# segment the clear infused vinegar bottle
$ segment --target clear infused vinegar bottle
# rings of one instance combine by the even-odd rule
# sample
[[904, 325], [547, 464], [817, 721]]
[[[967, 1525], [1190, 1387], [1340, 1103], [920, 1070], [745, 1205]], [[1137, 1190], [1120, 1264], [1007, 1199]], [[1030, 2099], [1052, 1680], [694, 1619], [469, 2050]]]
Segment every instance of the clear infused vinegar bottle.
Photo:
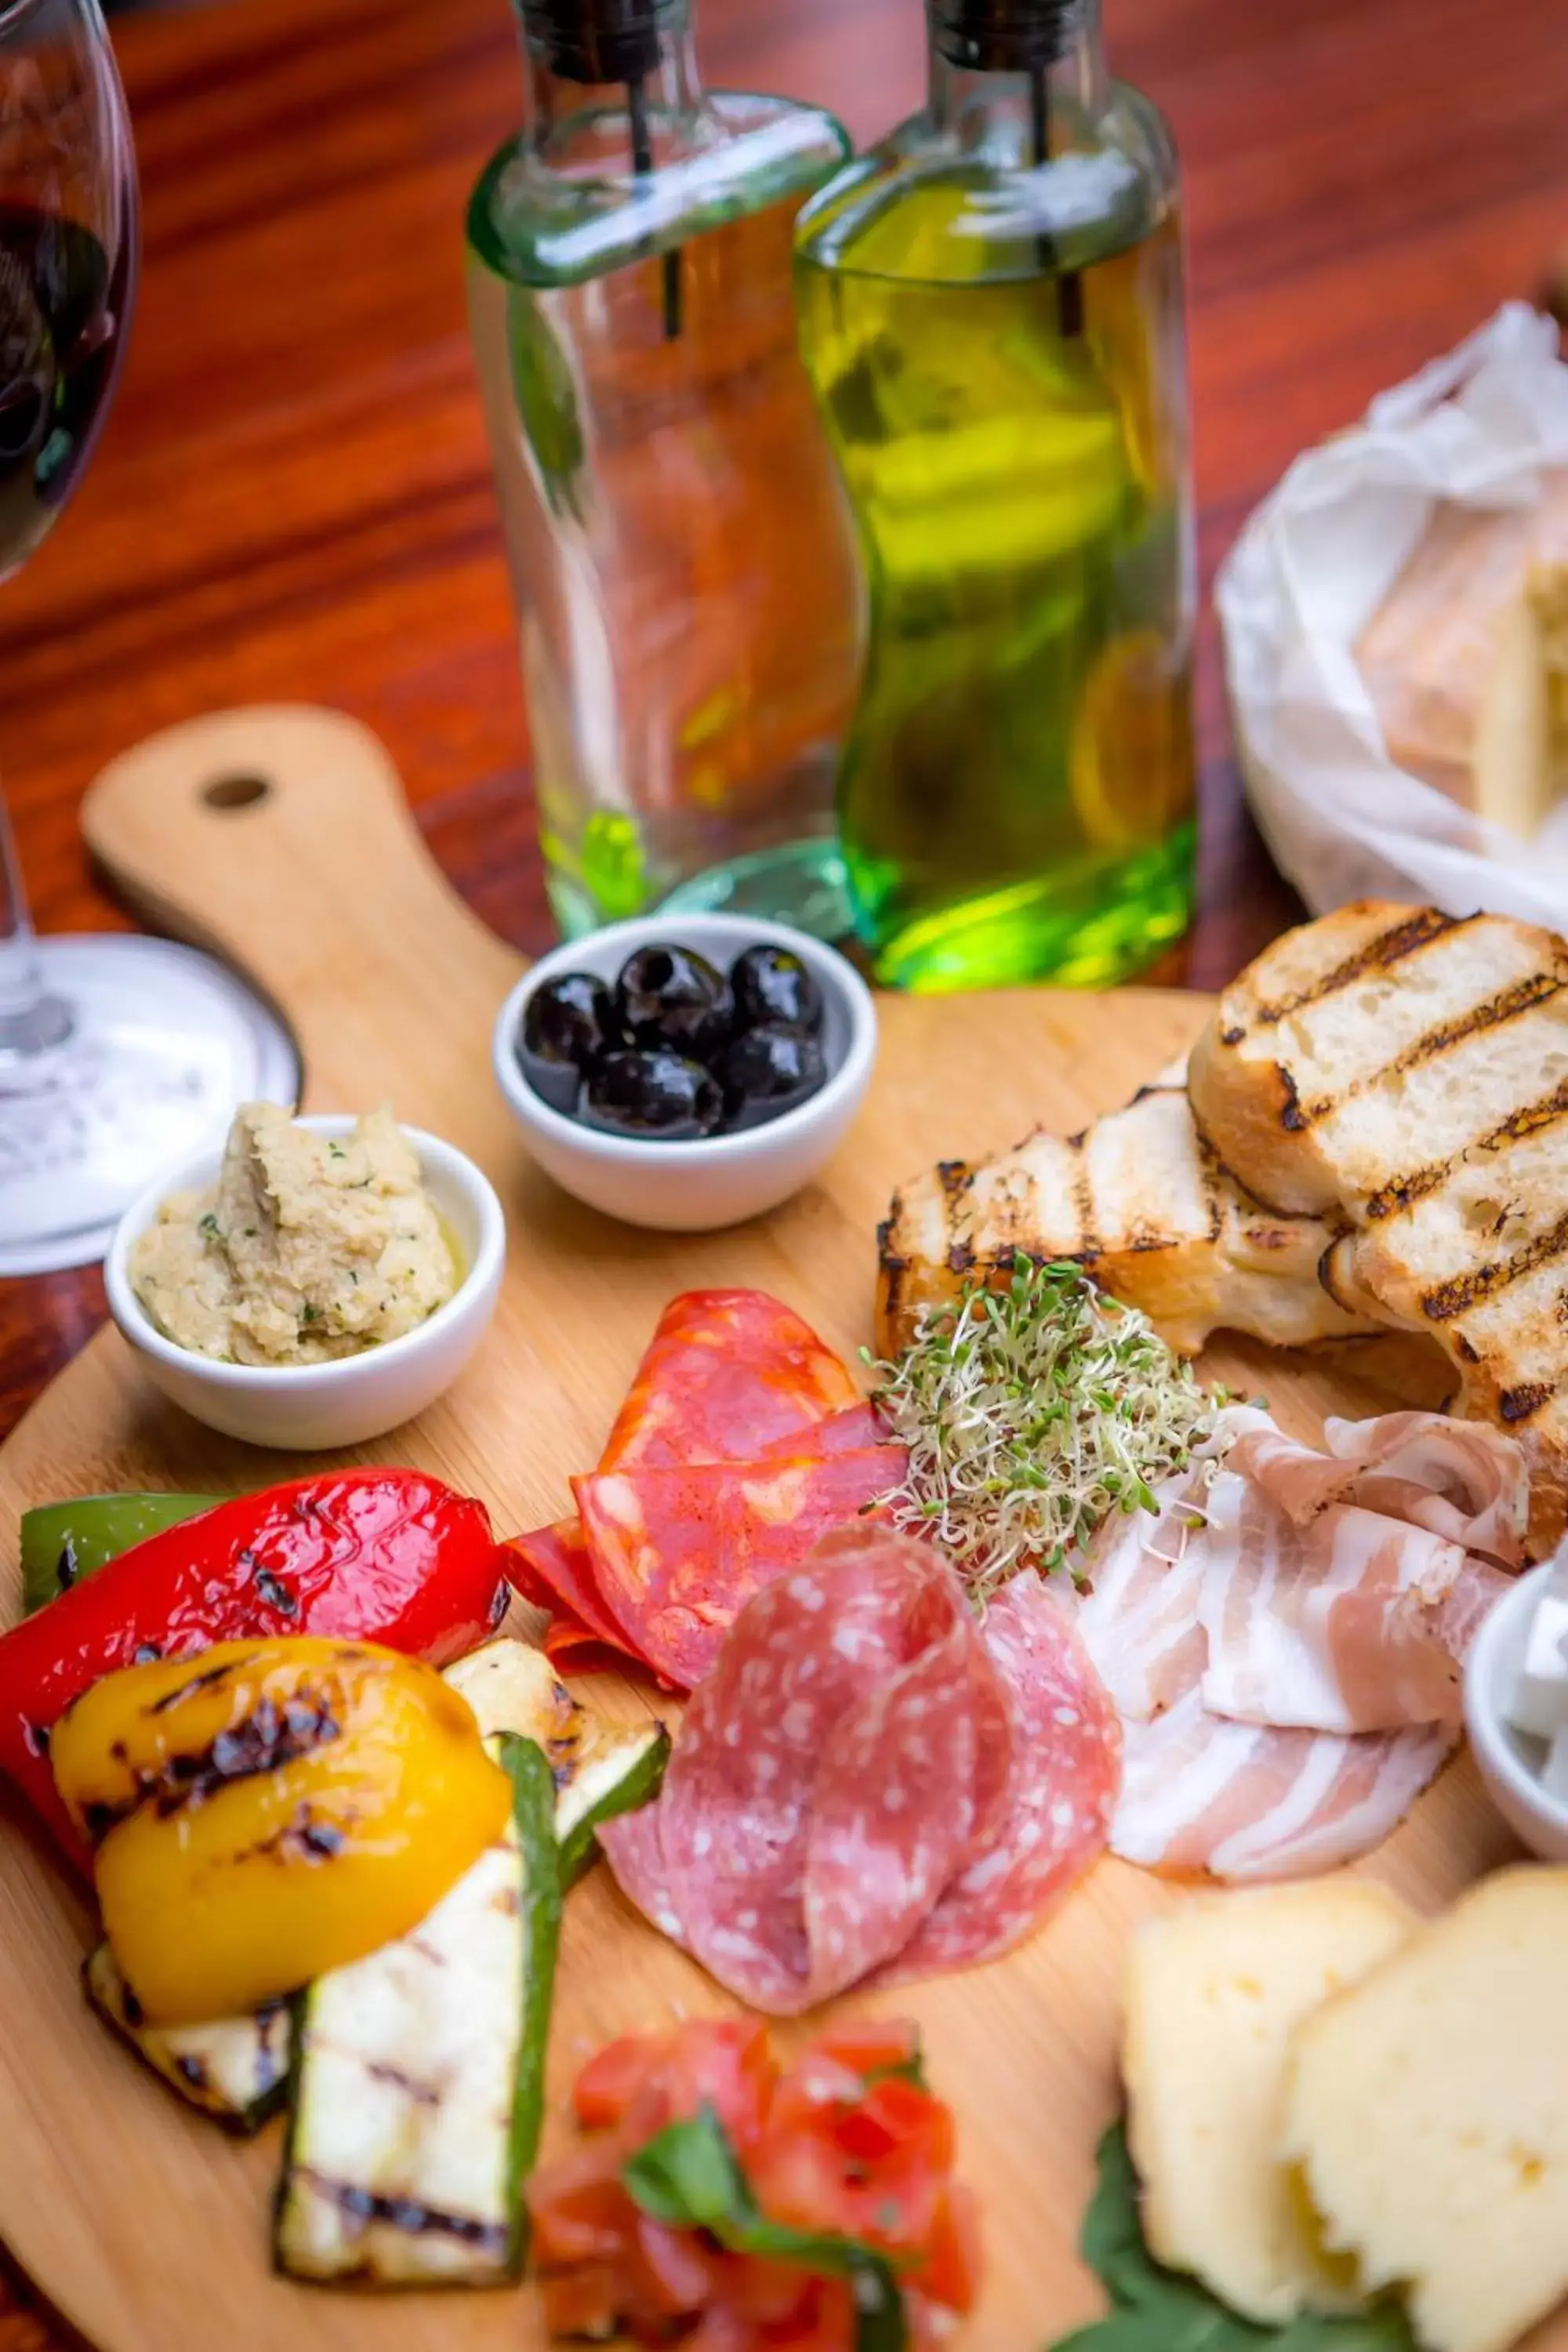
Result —
[[830, 115], [776, 98], [701, 89], [685, 0], [519, 0], [529, 99], [527, 129], [495, 155], [476, 188], [468, 219], [472, 330], [518, 608], [548, 890], [568, 935], [662, 901], [744, 908], [831, 931], [845, 920], [833, 834], [833, 780], [857, 680], [860, 591], [854, 531], [798, 347], [792, 280], [794, 224], [802, 202], [842, 164], [850, 144]]
[[1136, 970], [1186, 927], [1194, 843], [1191, 663], [1194, 595], [1182, 250], [1174, 150], [1156, 108], [1106, 73], [1097, 0], [929, 0], [929, 106], [831, 181], [802, 214], [795, 262], [804, 348], [859, 528], [869, 586], [868, 635], [860, 696], [840, 767], [837, 808], [856, 917], [883, 981], [932, 990], [1042, 980], [1109, 983]]

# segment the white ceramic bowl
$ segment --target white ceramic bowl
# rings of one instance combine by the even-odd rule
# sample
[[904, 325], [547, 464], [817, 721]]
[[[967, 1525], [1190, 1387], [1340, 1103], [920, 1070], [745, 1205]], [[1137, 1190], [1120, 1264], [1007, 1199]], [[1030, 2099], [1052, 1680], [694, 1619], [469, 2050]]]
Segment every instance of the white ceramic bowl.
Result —
[[1531, 1618], [1552, 1570], [1549, 1564], [1528, 1572], [1495, 1604], [1470, 1649], [1465, 1670], [1464, 1697], [1467, 1728], [1477, 1764], [1494, 1803], [1522, 1842], [1541, 1857], [1568, 1862], [1568, 1805], [1547, 1795], [1540, 1777], [1546, 1752], [1545, 1743], [1513, 1728], [1503, 1712], [1522, 1664]]
[[[427, 1132], [404, 1128], [419, 1159], [423, 1181], [456, 1240], [465, 1271], [455, 1296], [415, 1330], [350, 1358], [306, 1366], [257, 1367], [216, 1361], [174, 1344], [159, 1331], [135, 1296], [127, 1273], [131, 1249], [171, 1192], [210, 1185], [217, 1177], [223, 1148], [212, 1147], [170, 1171], [132, 1202], [116, 1230], [104, 1266], [108, 1300], [114, 1320], [158, 1389], [194, 1417], [224, 1433], [263, 1446], [306, 1452], [351, 1446], [384, 1433], [416, 1415], [447, 1388], [464, 1368], [490, 1323], [504, 1266], [505, 1226], [500, 1202], [486, 1177], [464, 1154]], [[350, 1116], [309, 1116], [299, 1124], [327, 1138], [347, 1135], [356, 1123]]]
[[[777, 1205], [814, 1177], [836, 1150], [862, 1102], [875, 1060], [878, 1025], [871, 995], [858, 973], [838, 953], [793, 928], [742, 916], [710, 914], [654, 914], [607, 928], [552, 950], [531, 967], [501, 1005], [493, 1034], [496, 1078], [533, 1156], [560, 1185], [590, 1205], [632, 1224], [668, 1231], [709, 1231], [742, 1222]], [[584, 1127], [552, 1108], [528, 1085], [516, 1061], [515, 1045], [527, 1000], [542, 982], [572, 971], [588, 971], [611, 982], [634, 948], [657, 944], [687, 945], [725, 970], [742, 948], [762, 942], [788, 949], [805, 963], [821, 986], [825, 1006], [824, 1045], [829, 1076], [817, 1094], [769, 1123], [738, 1133], [679, 1142], [622, 1138]]]

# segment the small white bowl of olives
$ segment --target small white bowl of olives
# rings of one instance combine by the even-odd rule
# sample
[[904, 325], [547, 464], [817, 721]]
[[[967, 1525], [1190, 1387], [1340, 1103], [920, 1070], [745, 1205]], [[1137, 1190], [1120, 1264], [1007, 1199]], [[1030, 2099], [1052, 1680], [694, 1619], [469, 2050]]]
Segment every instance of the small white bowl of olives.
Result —
[[495, 1076], [535, 1159], [560, 1185], [588, 1204], [633, 1224], [670, 1231], [710, 1231], [774, 1208], [813, 1178], [837, 1148], [861, 1104], [876, 1058], [877, 1025], [872, 996], [856, 971], [838, 952], [795, 929], [737, 915], [640, 917], [555, 949], [533, 965], [502, 1003], [493, 1034]]

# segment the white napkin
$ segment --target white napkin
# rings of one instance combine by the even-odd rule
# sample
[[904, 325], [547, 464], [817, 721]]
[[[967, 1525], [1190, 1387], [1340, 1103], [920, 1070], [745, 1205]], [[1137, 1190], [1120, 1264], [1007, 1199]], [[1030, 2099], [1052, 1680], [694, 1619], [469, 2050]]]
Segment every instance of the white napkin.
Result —
[[1481, 821], [1391, 761], [1352, 648], [1415, 547], [1440, 499], [1493, 509], [1528, 505], [1539, 493], [1542, 469], [1568, 465], [1568, 368], [1557, 357], [1557, 330], [1551, 320], [1514, 302], [1454, 352], [1373, 401], [1361, 426], [1300, 457], [1249, 520], [1217, 577], [1216, 594], [1240, 762], [1253, 810], [1277, 862], [1316, 914], [1363, 895], [1435, 904], [1456, 915], [1482, 908], [1562, 928], [1568, 924], [1568, 806], [1554, 810], [1533, 845]]

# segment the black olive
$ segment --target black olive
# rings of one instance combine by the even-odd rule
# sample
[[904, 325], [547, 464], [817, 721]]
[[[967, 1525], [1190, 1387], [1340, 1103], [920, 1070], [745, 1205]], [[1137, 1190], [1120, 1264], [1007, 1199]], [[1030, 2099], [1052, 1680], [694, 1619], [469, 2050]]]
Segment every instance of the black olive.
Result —
[[534, 1091], [557, 1110], [570, 1115], [575, 1106], [583, 1077], [595, 1068], [605, 1053], [621, 1045], [623, 1038], [612, 992], [605, 982], [591, 973], [573, 971], [543, 983], [527, 998], [517, 1039], [516, 1056], [522, 1074]]
[[584, 1125], [622, 1136], [667, 1140], [692, 1140], [711, 1133], [722, 1114], [723, 1100], [720, 1087], [706, 1068], [665, 1048], [622, 1050], [608, 1054], [584, 1083], [576, 1114]]
[[724, 1095], [724, 1131], [731, 1132], [757, 1127], [784, 1113], [815, 1094], [825, 1082], [827, 1069], [818, 1039], [779, 1024], [764, 1024], [743, 1034], [719, 1057], [714, 1070]]
[[651, 1049], [664, 1047], [698, 1059], [706, 1059], [727, 1043], [734, 1030], [734, 1002], [729, 981], [702, 955], [677, 945], [652, 945], [635, 951], [623, 967], [616, 983], [616, 1003], [625, 1030], [632, 1043]]
[[744, 950], [732, 963], [730, 976], [735, 1000], [738, 1027], [744, 1029], [765, 1024], [780, 1024], [816, 1035], [820, 1034], [825, 1015], [821, 988], [806, 965], [793, 951], [773, 945], [761, 944]]

